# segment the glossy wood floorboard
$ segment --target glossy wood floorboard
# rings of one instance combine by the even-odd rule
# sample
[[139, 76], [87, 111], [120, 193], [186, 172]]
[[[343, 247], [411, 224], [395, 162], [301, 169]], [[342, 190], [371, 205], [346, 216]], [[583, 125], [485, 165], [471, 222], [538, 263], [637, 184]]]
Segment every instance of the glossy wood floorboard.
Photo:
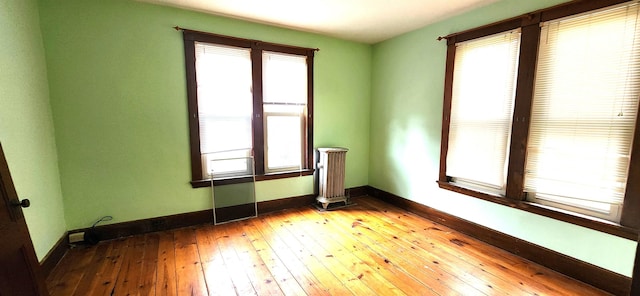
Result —
[[435, 223], [369, 197], [355, 198], [356, 205], [335, 211], [319, 212], [312, 207], [295, 209], [268, 214], [252, 219], [215, 226], [205, 225], [155, 233], [102, 242], [95, 246], [72, 248], [46, 280], [52, 296], [83, 295], [558, 295], [609, 295], [604, 292]]

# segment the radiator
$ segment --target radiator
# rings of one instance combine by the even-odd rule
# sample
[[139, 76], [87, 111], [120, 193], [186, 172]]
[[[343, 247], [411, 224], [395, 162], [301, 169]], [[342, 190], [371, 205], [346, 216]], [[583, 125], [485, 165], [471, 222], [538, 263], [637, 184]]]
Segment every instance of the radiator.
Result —
[[318, 148], [318, 162], [317, 164], [318, 172], [319, 195], [316, 199], [326, 210], [329, 204], [337, 202], [341, 202], [348, 203], [348, 198], [345, 193], [345, 185], [344, 187], [345, 174], [346, 154], [349, 149], [343, 148]]

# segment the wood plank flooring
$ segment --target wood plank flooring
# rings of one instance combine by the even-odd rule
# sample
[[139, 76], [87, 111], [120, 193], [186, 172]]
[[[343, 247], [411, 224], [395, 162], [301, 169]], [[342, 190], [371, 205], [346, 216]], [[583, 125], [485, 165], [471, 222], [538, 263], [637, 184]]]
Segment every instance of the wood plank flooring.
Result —
[[320, 212], [309, 207], [268, 214], [252, 219], [215, 226], [205, 225], [149, 234], [102, 242], [95, 246], [72, 248], [48, 277], [47, 284], [52, 296], [83, 295], [558, 295], [609, 295], [604, 292], [479, 241], [370, 197], [356, 198], [354, 206], [332, 212]]

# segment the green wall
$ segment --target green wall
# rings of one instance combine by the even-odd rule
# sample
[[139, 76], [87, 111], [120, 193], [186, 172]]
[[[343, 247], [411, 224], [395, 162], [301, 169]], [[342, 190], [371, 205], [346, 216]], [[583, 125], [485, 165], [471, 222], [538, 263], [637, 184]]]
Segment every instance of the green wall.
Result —
[[437, 37], [483, 25], [563, 2], [563, 0], [526, 1], [516, 0], [505, 0], [440, 22], [375, 45], [373, 51], [370, 158], [369, 177], [370, 185], [479, 224], [631, 277], [636, 244], [632, 241], [470, 197], [439, 189], [436, 183], [438, 178], [446, 45], [445, 41], [436, 41]]
[[32, 203], [31, 207], [24, 209], [25, 217], [38, 259], [41, 261], [66, 230], [58, 168], [58, 161], [54, 136], [54, 128], [50, 106], [46, 71], [45, 54], [39, 24], [37, 2], [29, 0], [2, 0], [0, 4], [0, 35], [2, 39], [0, 47], [0, 143], [2, 144], [16, 190], [21, 199], [28, 198]]
[[[320, 49], [315, 58], [315, 102], [314, 143], [316, 147], [331, 146], [348, 146], [346, 187], [368, 185], [371, 46], [363, 44], [183, 10], [126, 0], [40, 0], [41, 25], [45, 48], [58, 153], [66, 221], [69, 229], [87, 227], [103, 215], [112, 215], [117, 222], [209, 209], [212, 205], [209, 188], [192, 189], [190, 185], [190, 170], [185, 73], [182, 34], [174, 30], [173, 26], [234, 36]], [[312, 176], [257, 182], [256, 187], [257, 200], [261, 201], [313, 193]]]

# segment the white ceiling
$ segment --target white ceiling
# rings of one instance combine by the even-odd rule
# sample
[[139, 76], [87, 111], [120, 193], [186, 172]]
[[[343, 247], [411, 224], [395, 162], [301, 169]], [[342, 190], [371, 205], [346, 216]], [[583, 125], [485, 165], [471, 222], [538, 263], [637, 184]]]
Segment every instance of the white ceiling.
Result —
[[366, 43], [375, 43], [420, 28], [424, 26], [490, 3], [496, 2], [499, 0], [138, 0], [151, 3], [176, 7], [262, 23], [326, 35]]

